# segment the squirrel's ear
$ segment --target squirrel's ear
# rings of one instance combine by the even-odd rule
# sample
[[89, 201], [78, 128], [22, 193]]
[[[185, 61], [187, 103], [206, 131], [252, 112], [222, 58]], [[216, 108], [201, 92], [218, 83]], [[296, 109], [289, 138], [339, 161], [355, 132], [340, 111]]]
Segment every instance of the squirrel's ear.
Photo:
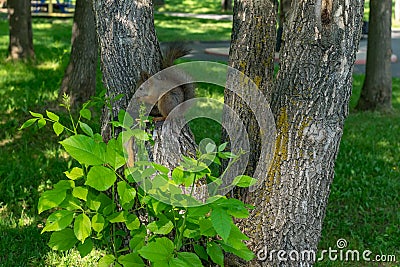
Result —
[[141, 79], [143, 82], [149, 79], [150, 78], [150, 74], [147, 72], [143, 71], [142, 70], [140, 74], [141, 78]]

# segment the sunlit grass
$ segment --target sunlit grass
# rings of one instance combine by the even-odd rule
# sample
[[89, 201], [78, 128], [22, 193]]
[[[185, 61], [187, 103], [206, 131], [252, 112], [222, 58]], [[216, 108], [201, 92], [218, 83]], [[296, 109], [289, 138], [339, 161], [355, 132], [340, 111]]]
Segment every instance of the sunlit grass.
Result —
[[221, 1], [209, 0], [195, 1], [197, 0], [181, 0], [183, 1], [175, 0], [165, 0], [165, 5], [155, 8], [161, 12], [176, 12], [193, 13], [202, 14], [213, 13], [213, 14], [217, 13], [221, 13]]

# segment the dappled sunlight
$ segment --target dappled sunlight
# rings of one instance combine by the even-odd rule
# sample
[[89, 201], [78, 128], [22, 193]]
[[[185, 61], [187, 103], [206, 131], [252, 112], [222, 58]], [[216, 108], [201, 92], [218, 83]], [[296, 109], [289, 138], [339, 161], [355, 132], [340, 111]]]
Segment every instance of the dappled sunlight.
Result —
[[56, 61], [45, 61], [37, 65], [37, 69], [42, 70], [51, 70], [56, 71], [60, 66], [60, 62]]

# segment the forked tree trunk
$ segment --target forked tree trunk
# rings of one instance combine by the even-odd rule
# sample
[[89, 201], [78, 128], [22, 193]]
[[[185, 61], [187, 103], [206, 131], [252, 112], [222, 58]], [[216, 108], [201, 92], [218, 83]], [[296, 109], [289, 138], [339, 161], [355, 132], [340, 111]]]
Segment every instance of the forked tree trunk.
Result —
[[367, 52], [366, 75], [360, 98], [356, 108], [360, 110], [367, 110], [390, 111], [392, 108], [392, 82], [391, 59], [392, 50], [391, 47], [391, 28], [392, 0], [370, 0], [370, 13], [368, 39]]
[[71, 104], [76, 106], [86, 101], [95, 94], [96, 84], [97, 58], [98, 50], [92, 0], [77, 0], [75, 9], [71, 42], [72, 45], [71, 50], [70, 60], [64, 75], [59, 93], [59, 99], [65, 93], [71, 97]]
[[[330, 0], [321, 1], [294, 1], [287, 17], [285, 29], [285, 43], [280, 54], [280, 69], [274, 86], [273, 74], [268, 67], [264, 68], [263, 60], [272, 58], [273, 50], [268, 50], [268, 55], [262, 54], [264, 50], [250, 49], [251, 44], [265, 43], [265, 32], [261, 31], [258, 23], [249, 24], [247, 19], [236, 19], [233, 30], [233, 45], [240, 40], [245, 44], [250, 44], [249, 49], [231, 46], [230, 66], [245, 66], [242, 70], [259, 85], [270, 102], [277, 129], [276, 147], [271, 167], [262, 160], [253, 157], [248, 169], [249, 175], [257, 164], [262, 170], [257, 177], [259, 182], [255, 191], [240, 194], [244, 200], [255, 207], [248, 219], [239, 222], [240, 226], [250, 238], [248, 245], [259, 257], [246, 265], [251, 266], [299, 266], [303, 263], [313, 263], [313, 259], [294, 258], [294, 260], [280, 261], [277, 256], [277, 251], [282, 250], [288, 253], [294, 250], [299, 253], [310, 250], [316, 252], [334, 172], [334, 165], [342, 133], [344, 120], [348, 113], [348, 103], [352, 86], [352, 71], [360, 36], [364, 1]], [[235, 18], [246, 18], [251, 14], [256, 14], [253, 18], [266, 17], [265, 13], [258, 11], [262, 1], [235, 1]], [[227, 92], [226, 104], [232, 106], [238, 114], [248, 114], [248, 109]], [[248, 127], [249, 140], [256, 140], [259, 133], [257, 127]], [[267, 21], [269, 30], [275, 26], [275, 21]], [[261, 80], [257, 75], [266, 69], [265, 75]], [[225, 116], [227, 123], [236, 123]], [[243, 262], [235, 266], [246, 266]], [[275, 37], [268, 35], [267, 40]], [[251, 154], [258, 152], [251, 150]]]
[[32, 23], [31, 14], [31, 2], [28, 0], [8, 0], [7, 7], [8, 5], [9, 27], [9, 57], [14, 60], [25, 59], [23, 60], [32, 59], [35, 57], [33, 45]]

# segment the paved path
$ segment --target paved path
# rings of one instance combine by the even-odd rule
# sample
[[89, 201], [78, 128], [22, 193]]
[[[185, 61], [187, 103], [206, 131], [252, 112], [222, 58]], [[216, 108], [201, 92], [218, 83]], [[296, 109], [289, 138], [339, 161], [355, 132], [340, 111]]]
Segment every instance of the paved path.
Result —
[[[195, 42], [190, 42], [186, 45], [192, 49], [192, 53], [185, 57], [189, 59], [200, 60], [223, 62], [227, 62], [229, 53], [229, 41], [202, 42], [194, 41]], [[400, 58], [396, 55], [400, 55], [400, 30], [392, 31], [392, 48], [393, 52], [392, 59], [392, 77], [400, 77]], [[354, 68], [354, 73], [359, 74], [365, 74], [365, 69], [367, 46], [367, 39], [361, 39], [356, 61]], [[278, 56], [276, 54], [276, 59]]]
[[[186, 57], [188, 58], [198, 60], [205, 60], [223, 62], [227, 62], [229, 53], [229, 41], [221, 41], [217, 42], [191, 42], [187, 45], [193, 50], [191, 54]], [[396, 55], [400, 55], [400, 30], [392, 30], [392, 77], [400, 77], [400, 58]], [[354, 73], [359, 74], [365, 74], [365, 69], [367, 46], [367, 39], [361, 39], [354, 68]], [[163, 12], [164, 15], [179, 17], [190, 17], [206, 19], [223, 20], [232, 20], [232, 15], [204, 14], [181, 13], [175, 12]]]

